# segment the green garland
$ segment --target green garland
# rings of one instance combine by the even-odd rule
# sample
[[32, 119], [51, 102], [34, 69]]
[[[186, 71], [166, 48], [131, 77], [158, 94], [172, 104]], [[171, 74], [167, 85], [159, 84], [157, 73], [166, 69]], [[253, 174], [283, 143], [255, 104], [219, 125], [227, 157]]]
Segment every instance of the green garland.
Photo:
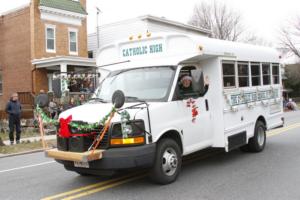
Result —
[[[116, 112], [116, 108], [114, 106], [111, 111], [100, 120], [100, 122], [93, 123], [89, 124], [80, 124], [75, 122], [71, 122], [69, 125], [74, 128], [76, 128], [80, 130], [90, 130], [100, 128], [98, 127], [103, 126], [108, 119], [110, 117], [111, 113]], [[43, 122], [44, 123], [46, 124], [59, 125], [59, 120], [57, 119], [52, 119], [44, 113], [42, 109], [37, 106], [36, 111], [41, 117]]]
[[39, 114], [44, 124], [45, 122], [45, 124], [58, 125], [59, 123], [59, 121], [55, 119], [53, 119], [47, 116], [48, 115], [44, 113], [42, 109], [38, 106], [36, 108], [36, 113]]

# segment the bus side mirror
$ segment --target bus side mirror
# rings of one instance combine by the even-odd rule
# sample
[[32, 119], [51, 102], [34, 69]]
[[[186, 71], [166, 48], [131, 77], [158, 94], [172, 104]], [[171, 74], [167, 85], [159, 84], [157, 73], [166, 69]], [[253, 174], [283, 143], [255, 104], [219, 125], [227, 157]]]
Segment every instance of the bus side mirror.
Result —
[[125, 101], [125, 97], [124, 93], [120, 90], [117, 90], [113, 93], [112, 98], [112, 102], [115, 107], [116, 109], [117, 107], [117, 109], [122, 107], [124, 105]]

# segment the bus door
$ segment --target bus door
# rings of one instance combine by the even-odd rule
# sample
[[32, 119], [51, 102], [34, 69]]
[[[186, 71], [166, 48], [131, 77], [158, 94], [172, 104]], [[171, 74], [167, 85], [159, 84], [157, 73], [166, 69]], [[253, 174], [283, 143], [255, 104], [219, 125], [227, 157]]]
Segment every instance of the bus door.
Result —
[[209, 85], [204, 85], [204, 75], [201, 68], [197, 68], [193, 66], [186, 66], [181, 68], [178, 78], [177, 84], [173, 100], [177, 102], [177, 107], [179, 112], [182, 113], [181, 119], [178, 124], [181, 128], [183, 132], [184, 144], [188, 149], [188, 151], [193, 151], [202, 146], [211, 144], [213, 136], [212, 131], [209, 130], [212, 128], [210, 111], [209, 104], [206, 94], [207, 90], [209, 89]]

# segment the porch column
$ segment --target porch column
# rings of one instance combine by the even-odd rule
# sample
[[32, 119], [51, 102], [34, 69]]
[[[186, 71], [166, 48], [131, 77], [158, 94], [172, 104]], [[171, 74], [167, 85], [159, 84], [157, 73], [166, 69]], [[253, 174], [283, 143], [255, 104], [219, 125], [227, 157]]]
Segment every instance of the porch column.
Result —
[[61, 80], [61, 88], [62, 94], [64, 97], [64, 92], [67, 91], [68, 91], [68, 90], [67, 73], [66, 75], [67, 71], [67, 65], [66, 63], [62, 63], [60, 64]]

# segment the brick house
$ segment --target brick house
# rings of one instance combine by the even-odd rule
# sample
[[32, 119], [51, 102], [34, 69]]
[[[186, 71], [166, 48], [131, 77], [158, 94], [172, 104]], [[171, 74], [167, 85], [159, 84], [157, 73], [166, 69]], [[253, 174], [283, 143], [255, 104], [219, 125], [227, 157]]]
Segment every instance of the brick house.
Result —
[[[52, 90], [53, 73], [76, 71], [91, 69], [95, 69], [96, 64], [94, 60], [88, 58], [87, 46], [86, 7], [86, 0], [31, 0], [29, 4], [0, 15], [0, 110], [3, 114], [4, 107], [12, 92], [18, 92], [21, 103], [26, 104], [32, 104], [33, 99], [32, 96], [42, 89], [46, 91]], [[63, 91], [67, 88], [61, 88]]]

